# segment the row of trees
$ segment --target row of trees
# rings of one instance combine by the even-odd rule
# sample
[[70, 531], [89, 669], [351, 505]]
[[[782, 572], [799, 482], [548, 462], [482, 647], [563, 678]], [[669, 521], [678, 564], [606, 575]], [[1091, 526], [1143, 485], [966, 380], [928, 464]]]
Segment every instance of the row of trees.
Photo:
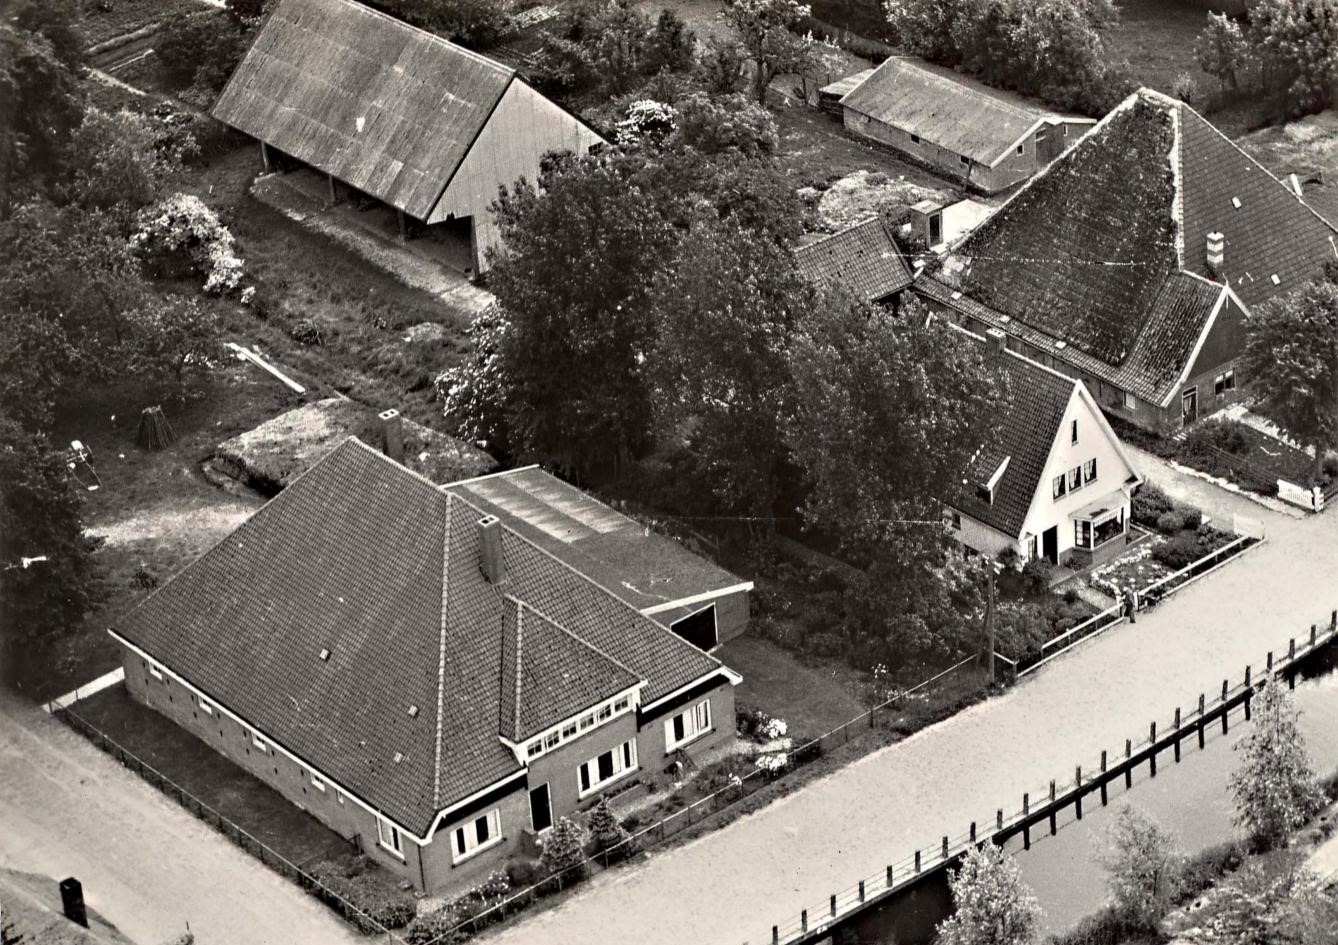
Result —
[[460, 433], [518, 461], [541, 461], [585, 482], [635, 474], [668, 456], [671, 470], [656, 498], [679, 514], [747, 520], [758, 537], [770, 534], [778, 517], [795, 516], [839, 540], [853, 559], [867, 565], [868, 584], [851, 596], [850, 643], [871, 661], [900, 665], [908, 657], [958, 652], [971, 633], [953, 599], [963, 582], [945, 578], [941, 501], [974, 452], [993, 435], [1002, 382], [975, 347], [928, 321], [922, 308], [910, 303], [896, 316], [799, 277], [791, 253], [806, 214], [774, 162], [775, 129], [767, 113], [740, 97], [714, 98], [699, 94], [657, 113], [654, 132], [600, 157], [552, 159], [535, 189], [518, 185], [496, 205], [507, 250], [495, 256], [489, 282], [500, 304], [474, 323], [474, 355], [438, 379], [447, 414]]
[[1223, 90], [1241, 88], [1243, 80], [1252, 81], [1260, 90], [1281, 95], [1289, 112], [1306, 113], [1329, 109], [1338, 98], [1338, 0], [1253, 0], [1244, 23], [1224, 14], [1212, 13], [1194, 46], [1195, 57], [1204, 71], [1220, 80]]
[[1119, 19], [1114, 0], [885, 0], [884, 9], [904, 48], [933, 62], [961, 68], [988, 83], [1045, 99], [1059, 106], [1101, 116], [1133, 89], [1125, 66], [1116, 61], [1101, 32]]
[[190, 368], [212, 355], [217, 328], [213, 309], [194, 296], [165, 293], [150, 278], [157, 265], [230, 263], [226, 252], [206, 261], [191, 256], [204, 245], [197, 235], [213, 214], [195, 214], [180, 232], [159, 231], [158, 202], [184, 160], [195, 152], [194, 138], [170, 117], [100, 110], [85, 100], [78, 6], [71, 0], [22, 0], [0, 24], [0, 83], [5, 114], [0, 128], [0, 348], [0, 558], [0, 602], [7, 652], [77, 622], [98, 598], [89, 542], [82, 535], [79, 500], [61, 454], [49, 439], [58, 396], [104, 379], [135, 376], [177, 391]]
[[[1283, 685], [1271, 678], [1258, 694], [1253, 729], [1233, 746], [1243, 757], [1230, 782], [1238, 823], [1258, 853], [1278, 849], [1327, 802], [1312, 771], [1298, 723], [1298, 713]], [[1224, 880], [1211, 905], [1196, 918], [1196, 939], [1223, 945], [1322, 945], [1331, 941], [1338, 924], [1338, 895], [1295, 862], [1269, 868], [1255, 859]], [[1107, 830], [1098, 856], [1107, 873], [1109, 904], [1104, 936], [1093, 929], [1074, 938], [1083, 941], [1140, 941], [1159, 932], [1159, 925], [1180, 899], [1203, 891], [1190, 883], [1186, 858], [1180, 853], [1174, 836], [1137, 808], [1125, 806]], [[1022, 881], [1018, 866], [999, 848], [989, 844], [968, 854], [951, 880], [955, 913], [939, 927], [939, 945], [1028, 945], [1036, 941], [1042, 913], [1035, 896]]]

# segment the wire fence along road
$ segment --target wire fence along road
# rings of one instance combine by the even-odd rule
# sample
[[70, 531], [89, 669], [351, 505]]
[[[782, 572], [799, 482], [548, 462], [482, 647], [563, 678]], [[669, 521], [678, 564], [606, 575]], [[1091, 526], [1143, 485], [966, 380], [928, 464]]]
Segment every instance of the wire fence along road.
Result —
[[290, 880], [332, 908], [358, 930], [387, 942], [403, 941], [373, 917], [321, 883], [318, 879], [271, 848], [106, 735], [67, 706], [55, 709], [52, 714], [167, 796], [279, 874]]
[[1058, 813], [1072, 806], [1081, 820], [1083, 798], [1098, 791], [1104, 806], [1109, 783], [1122, 777], [1126, 788], [1131, 786], [1135, 769], [1146, 763], [1155, 777], [1158, 754], [1170, 750], [1178, 763], [1183, 740], [1196, 737], [1200, 748], [1204, 747], [1207, 726], [1219, 721], [1225, 734], [1231, 709], [1243, 704], [1247, 721], [1251, 716], [1251, 697], [1267, 678], [1286, 676], [1294, 687], [1296, 668], [1301, 661], [1338, 640], [1338, 610], [1334, 610], [1324, 628], [1312, 623], [1307, 639], [1289, 639], [1286, 655], [1276, 660], [1273, 651], [1267, 653], [1264, 673], [1255, 676], [1247, 665], [1241, 682], [1233, 686], [1224, 679], [1220, 693], [1210, 702], [1203, 693], [1188, 713], [1177, 707], [1169, 726], [1151, 722], [1146, 739], [1125, 741], [1124, 756], [1112, 764], [1105, 750], [1096, 763], [1086, 769], [1077, 765], [1072, 781], [1061, 792], [1055, 779], [1039, 791], [1023, 794], [1021, 807], [1010, 814], [1000, 807], [982, 830], [975, 821], [959, 836], [942, 836], [938, 844], [918, 850], [882, 871], [831, 895], [828, 901], [770, 929], [772, 945], [806, 945], [867, 907], [941, 869], [948, 868], [969, 850], [986, 842], [1001, 844], [1020, 833], [1029, 849], [1031, 827], [1048, 820], [1050, 833], [1055, 833]]

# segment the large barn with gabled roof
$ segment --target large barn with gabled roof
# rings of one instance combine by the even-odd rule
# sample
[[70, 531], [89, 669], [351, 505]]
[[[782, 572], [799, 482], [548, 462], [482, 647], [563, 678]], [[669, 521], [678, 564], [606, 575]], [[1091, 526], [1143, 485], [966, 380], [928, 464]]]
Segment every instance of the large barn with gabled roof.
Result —
[[259, 140], [268, 166], [277, 152], [328, 175], [332, 197], [338, 184], [393, 207], [400, 216], [402, 234], [409, 219], [437, 234], [468, 239], [471, 275], [487, 269], [487, 252], [500, 238], [489, 207], [502, 187], [537, 179], [541, 158], [553, 150], [583, 154], [603, 140], [579, 119], [539, 94], [511, 68], [351, 0], [282, 0], [270, 14], [213, 108], [215, 118]]

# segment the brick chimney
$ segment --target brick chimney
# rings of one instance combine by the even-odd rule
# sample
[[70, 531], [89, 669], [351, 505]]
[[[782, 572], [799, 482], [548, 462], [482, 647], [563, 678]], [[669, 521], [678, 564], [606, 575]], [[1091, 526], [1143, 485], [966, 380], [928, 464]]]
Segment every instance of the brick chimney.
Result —
[[1209, 232], [1206, 238], [1206, 264], [1211, 273], [1215, 275], [1221, 275], [1223, 270], [1225, 258], [1225, 236], [1219, 232]]
[[404, 457], [404, 448], [402, 416], [397, 409], [392, 408], [381, 412], [378, 416], [380, 423], [383, 441], [383, 451], [386, 456], [399, 463], [403, 463]]
[[488, 515], [478, 521], [479, 538], [479, 563], [481, 572], [489, 583], [497, 585], [505, 581], [505, 566], [502, 547], [502, 532], [499, 520], [494, 516]]
[[996, 328], [989, 328], [986, 332], [987, 351], [989, 359], [1002, 359], [1007, 351], [1007, 335], [1003, 330]]

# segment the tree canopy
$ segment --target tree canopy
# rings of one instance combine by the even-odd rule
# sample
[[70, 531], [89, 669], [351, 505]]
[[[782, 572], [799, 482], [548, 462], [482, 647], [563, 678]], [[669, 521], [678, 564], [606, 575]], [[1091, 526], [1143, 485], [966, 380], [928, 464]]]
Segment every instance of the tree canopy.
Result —
[[943, 945], [1026, 945], [1036, 939], [1042, 911], [1034, 895], [1021, 880], [1018, 865], [1001, 849], [988, 843], [968, 851], [959, 869], [949, 879], [955, 913], [938, 926], [938, 941]]
[[1106, 846], [1099, 857], [1108, 874], [1108, 886], [1112, 909], [1133, 928], [1153, 931], [1172, 904], [1179, 891], [1183, 865], [1174, 837], [1138, 808], [1126, 804], [1106, 831]]
[[1241, 369], [1250, 382], [1256, 398], [1256, 408], [1293, 438], [1315, 449], [1315, 474], [1317, 479], [1325, 450], [1338, 446], [1338, 284], [1324, 280], [1310, 283], [1285, 296], [1270, 300], [1255, 308], [1245, 322], [1246, 340]]
[[1233, 749], [1241, 753], [1241, 760], [1231, 779], [1231, 788], [1236, 807], [1236, 823], [1246, 831], [1254, 842], [1266, 849], [1285, 842], [1292, 832], [1304, 824], [1323, 805], [1323, 796], [1314, 773], [1297, 720], [1299, 714], [1290, 695], [1277, 679], [1270, 677], [1254, 700], [1253, 726], [1247, 734], [1233, 745]]

